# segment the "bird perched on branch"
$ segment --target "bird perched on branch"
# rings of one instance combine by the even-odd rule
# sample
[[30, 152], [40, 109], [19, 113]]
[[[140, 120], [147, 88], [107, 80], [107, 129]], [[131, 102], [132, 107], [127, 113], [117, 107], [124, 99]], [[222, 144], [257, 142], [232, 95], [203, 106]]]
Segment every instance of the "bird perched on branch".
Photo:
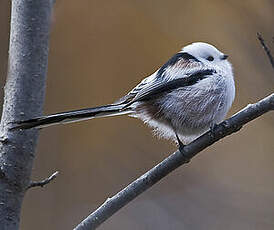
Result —
[[213, 46], [209, 44], [201, 42], [197, 42], [186, 46], [179, 52], [172, 57], [160, 68], [155, 73], [144, 79], [126, 95], [112, 104], [91, 108], [65, 112], [35, 118], [28, 120], [16, 122], [12, 129], [20, 129], [41, 128], [57, 124], [63, 124], [100, 117], [122, 115], [126, 114], [140, 119], [153, 128], [156, 133], [160, 136], [168, 139], [177, 140], [180, 147], [190, 142], [224, 119], [233, 102], [235, 94], [235, 88], [231, 64], [227, 60], [228, 56], [221, 52]]

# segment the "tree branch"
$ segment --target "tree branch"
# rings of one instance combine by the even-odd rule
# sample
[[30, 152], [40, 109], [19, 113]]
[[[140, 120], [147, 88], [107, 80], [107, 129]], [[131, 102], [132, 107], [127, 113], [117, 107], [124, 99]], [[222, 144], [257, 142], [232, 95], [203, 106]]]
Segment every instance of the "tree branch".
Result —
[[[92, 213], [78, 225], [73, 230], [93, 230], [95, 229], [132, 200], [151, 187], [167, 175], [182, 165], [189, 162], [193, 157], [206, 148], [223, 138], [238, 131], [247, 123], [270, 111], [274, 110], [274, 92], [272, 94], [254, 104], [250, 104], [234, 115], [230, 118], [224, 121], [195, 140], [183, 148], [183, 154], [178, 150], [165, 159], [160, 163], [137, 179], [122, 190], [112, 197], [107, 199], [103, 204]], [[258, 32], [257, 36], [261, 44], [264, 49], [273, 68], [274, 66], [273, 57], [269, 49], [264, 42], [264, 40]]]
[[209, 146], [221, 139], [231, 134], [240, 130], [242, 126], [269, 111], [274, 110], [274, 93], [256, 103], [249, 105], [239, 112], [215, 127], [214, 129], [207, 132], [183, 148], [184, 156], [178, 150], [165, 159], [160, 163], [130, 184], [125, 188], [112, 197], [107, 199], [99, 208], [92, 213], [73, 230], [92, 230], [96, 228], [120, 209], [171, 172], [186, 162], [185, 160], [185, 156], [190, 159]]
[[270, 50], [267, 45], [266, 45], [262, 36], [260, 33], [257, 33], [257, 37], [266, 53], [266, 56], [267, 54], [269, 60], [271, 64], [273, 69], [274, 69], [274, 60]]
[[26, 119], [41, 115], [43, 106], [45, 90], [45, 84], [48, 60], [48, 52], [49, 30], [53, 0], [11, 0], [11, 24], [9, 54], [9, 61], [7, 81], [4, 90], [5, 95], [0, 130], [0, 224], [0, 228], [5, 229], [14, 230], [19, 229], [20, 213], [25, 192], [29, 185], [31, 172], [33, 163], [38, 135], [38, 130], [31, 130], [19, 132], [13, 132], [9, 130], [9, 123], [16, 120]]
[[28, 187], [28, 189], [35, 187], [43, 187], [48, 184], [56, 178], [59, 173], [58, 171], [57, 171], [52, 174], [52, 175], [45, 179], [41, 181], [31, 181]]

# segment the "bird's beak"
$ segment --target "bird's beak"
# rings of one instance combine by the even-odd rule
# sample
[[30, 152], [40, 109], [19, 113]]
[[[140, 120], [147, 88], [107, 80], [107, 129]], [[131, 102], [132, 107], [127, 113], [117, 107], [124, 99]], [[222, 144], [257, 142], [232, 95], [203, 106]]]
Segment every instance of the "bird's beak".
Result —
[[226, 60], [229, 56], [225, 54], [223, 54], [221, 58], [221, 60]]

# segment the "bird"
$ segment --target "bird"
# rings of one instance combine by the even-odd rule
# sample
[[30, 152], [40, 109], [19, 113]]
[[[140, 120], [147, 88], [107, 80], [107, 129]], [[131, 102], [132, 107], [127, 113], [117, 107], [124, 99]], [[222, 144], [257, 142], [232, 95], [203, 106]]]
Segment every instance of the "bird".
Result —
[[42, 128], [53, 125], [70, 123], [100, 117], [105, 117], [121, 115], [127, 115], [141, 119], [145, 123], [152, 128], [154, 133], [159, 137], [170, 139], [176, 143], [182, 148], [213, 127], [217, 124], [224, 120], [232, 104], [235, 97], [235, 86], [232, 65], [228, 60], [228, 56], [220, 51], [214, 46], [204, 42], [194, 42], [184, 47], [151, 75], [145, 78], [135, 87], [124, 96], [118, 100], [111, 104], [96, 107], [77, 110], [58, 113], [15, 122], [15, 126], [11, 129], [20, 130], [35, 128]]

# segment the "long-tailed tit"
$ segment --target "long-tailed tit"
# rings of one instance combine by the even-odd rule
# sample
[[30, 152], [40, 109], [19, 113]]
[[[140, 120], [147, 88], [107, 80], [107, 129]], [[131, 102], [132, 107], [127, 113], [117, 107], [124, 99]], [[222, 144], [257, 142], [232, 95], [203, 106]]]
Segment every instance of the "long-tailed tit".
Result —
[[125, 114], [139, 118], [152, 127], [159, 136], [169, 139], [178, 140], [179, 144], [187, 144], [212, 127], [224, 119], [233, 102], [235, 94], [235, 89], [232, 69], [231, 65], [227, 60], [227, 56], [210, 44], [200, 42], [196, 42], [186, 46], [179, 52], [172, 57], [160, 68], [154, 73], [143, 80], [134, 88], [130, 92], [115, 103], [103, 106], [59, 113], [18, 122], [13, 129], [19, 129], [40, 128], [58, 124], [62, 124], [99, 117], [113, 116]]

